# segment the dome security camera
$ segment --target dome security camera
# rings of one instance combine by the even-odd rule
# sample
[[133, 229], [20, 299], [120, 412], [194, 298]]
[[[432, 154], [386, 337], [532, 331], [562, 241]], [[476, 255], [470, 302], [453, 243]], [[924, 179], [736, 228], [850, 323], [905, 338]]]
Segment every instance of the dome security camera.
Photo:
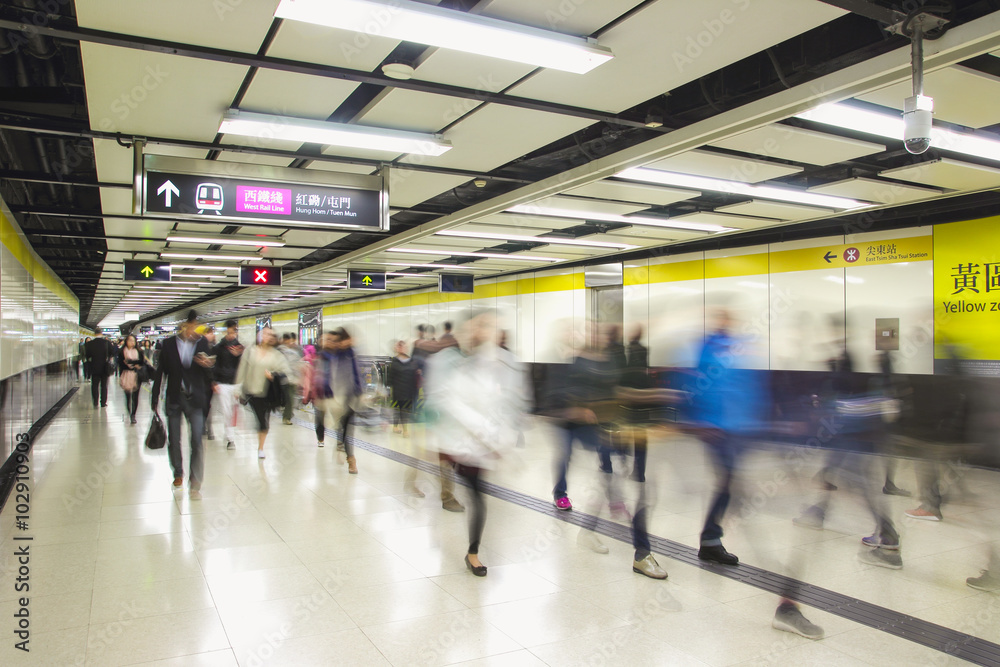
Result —
[[931, 138], [933, 107], [933, 99], [927, 96], [916, 95], [905, 100], [903, 116], [904, 124], [904, 147], [910, 154], [921, 154], [927, 151], [931, 145]]

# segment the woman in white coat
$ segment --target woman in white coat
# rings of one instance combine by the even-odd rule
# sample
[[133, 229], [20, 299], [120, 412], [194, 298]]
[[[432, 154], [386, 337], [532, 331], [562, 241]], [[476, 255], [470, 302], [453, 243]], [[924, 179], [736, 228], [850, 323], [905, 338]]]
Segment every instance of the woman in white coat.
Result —
[[477, 557], [486, 519], [486, 508], [481, 486], [483, 471], [495, 468], [506, 451], [516, 445], [521, 420], [526, 410], [528, 392], [527, 377], [522, 366], [511, 353], [498, 347], [496, 319], [491, 311], [469, 311], [457, 332], [459, 348], [447, 348], [429, 359], [426, 386], [427, 406], [434, 416], [442, 458], [452, 463], [458, 475], [462, 477], [471, 489], [471, 510], [469, 514], [469, 547], [465, 562], [475, 576], [485, 576], [488, 570]]
[[[289, 370], [288, 362], [277, 349], [277, 337], [272, 329], [264, 327], [259, 334], [260, 342], [243, 354], [237, 372], [236, 383], [254, 413], [257, 422], [258, 444], [258, 459], [265, 459], [264, 446], [269, 428], [269, 415], [274, 406], [270, 404], [268, 399], [270, 383], [281, 379], [274, 377], [279, 373], [287, 377]], [[284, 387], [279, 389], [284, 394]]]

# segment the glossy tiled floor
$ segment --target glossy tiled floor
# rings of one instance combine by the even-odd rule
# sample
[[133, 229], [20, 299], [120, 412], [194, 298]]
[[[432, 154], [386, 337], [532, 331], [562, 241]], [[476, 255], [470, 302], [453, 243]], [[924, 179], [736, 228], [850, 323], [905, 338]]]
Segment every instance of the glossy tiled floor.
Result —
[[[769, 627], [778, 599], [751, 586], [660, 556], [670, 578], [662, 583], [632, 573], [630, 545], [606, 541], [612, 553], [602, 556], [576, 545], [578, 528], [492, 497], [482, 558], [491, 568], [485, 580], [465, 570], [466, 516], [440, 510], [436, 481], [421, 472], [417, 482], [426, 499], [404, 494], [406, 467], [367, 452], [358, 452], [359, 476], [350, 476], [331, 445], [318, 450], [311, 429], [273, 424], [266, 460], [257, 461], [253, 434], [243, 430], [235, 451], [227, 451], [222, 440], [208, 441], [204, 500], [173, 491], [165, 451], [147, 452], [142, 445], [149, 414], [143, 406], [138, 427], [123, 423], [121, 395], [114, 391], [109, 408], [94, 411], [86, 385], [34, 445], [30, 529], [17, 535], [31, 535], [31, 653], [14, 650], [13, 502], [2, 512], [0, 602], [0, 664], [63, 665], [659, 665], [806, 664], [827, 665], [952, 664], [957, 659], [830, 614], [804, 608], [805, 615], [826, 629], [826, 639], [813, 642]], [[861, 503], [842, 492], [824, 532], [795, 528], [789, 521], [816, 491], [773, 474], [783, 465], [777, 454], [761, 452], [747, 456], [743, 489], [727, 526], [726, 546], [745, 561], [1000, 643], [1000, 596], [968, 589], [963, 579], [980, 571], [997, 524], [1000, 493], [996, 473], [960, 470], [961, 504], [948, 505], [945, 523], [902, 522], [905, 568], [896, 572], [859, 563], [859, 537], [871, 530]], [[658, 493], [650, 531], [695, 546], [712, 474], [699, 444], [662, 433], [652, 439], [649, 487]], [[549, 431], [536, 424], [521, 455], [491, 477], [493, 482], [544, 499], [551, 485]], [[603, 512], [593, 453], [576, 452], [569, 488], [579, 510]], [[419, 438], [358, 429], [359, 438], [420, 456]], [[911, 464], [903, 461], [897, 475], [900, 485], [915, 487]], [[799, 472], [807, 481], [820, 463], [810, 458]], [[914, 501], [891, 498], [899, 517]], [[635, 491], [620, 479], [625, 496]]]

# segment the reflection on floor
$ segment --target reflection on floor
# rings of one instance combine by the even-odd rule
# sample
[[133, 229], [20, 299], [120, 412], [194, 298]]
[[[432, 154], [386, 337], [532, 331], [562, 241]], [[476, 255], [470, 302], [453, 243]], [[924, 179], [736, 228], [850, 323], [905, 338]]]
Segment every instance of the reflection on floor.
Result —
[[[778, 598], [750, 586], [660, 556], [670, 579], [658, 582], [631, 572], [631, 545], [604, 539], [611, 553], [601, 555], [577, 545], [577, 527], [491, 497], [482, 559], [490, 568], [486, 579], [474, 578], [465, 568], [466, 516], [441, 510], [436, 479], [420, 472], [421, 498], [405, 493], [406, 466], [359, 450], [359, 476], [349, 475], [331, 442], [320, 450], [310, 429], [273, 422], [266, 460], [257, 460], [254, 434], [244, 429], [233, 452], [220, 440], [206, 441], [206, 478], [200, 502], [172, 489], [165, 450], [149, 453], [142, 445], [150, 414], [143, 404], [137, 427], [126, 424], [119, 391], [106, 409], [94, 411], [81, 391], [35, 444], [29, 530], [15, 531], [13, 502], [8, 501], [0, 525], [4, 571], [0, 576], [1, 664], [74, 665], [518, 665], [949, 664], [961, 662], [942, 653], [804, 606], [803, 612], [827, 633], [817, 642], [770, 628]], [[871, 520], [855, 496], [837, 491], [825, 531], [803, 530], [790, 522], [818, 491], [810, 485], [774, 476], [788, 464], [781, 453], [757, 451], [746, 457], [742, 489], [727, 524], [725, 544], [740, 560], [1000, 643], [1000, 595], [973, 591], [964, 581], [985, 566], [987, 542], [996, 536], [1000, 498], [997, 473], [960, 469], [959, 498], [948, 504], [944, 523], [900, 520], [905, 568], [896, 572], [859, 563], [859, 538], [871, 532]], [[653, 435], [647, 486], [656, 496], [650, 532], [695, 546], [713, 475], [700, 444], [673, 434]], [[552, 485], [548, 426], [536, 424], [518, 458], [490, 477], [492, 482], [544, 499]], [[13, 649], [13, 614], [18, 607], [13, 533], [30, 536], [30, 654]], [[597, 478], [595, 454], [576, 451], [569, 489], [577, 510], [609, 515]], [[422, 457], [419, 429], [406, 438], [381, 429], [357, 431], [358, 438]], [[799, 476], [808, 483], [822, 456], [806, 452]], [[914, 489], [912, 465], [903, 461], [896, 482]], [[914, 500], [893, 497], [894, 515], [901, 519]], [[623, 492], [635, 493], [622, 475]]]

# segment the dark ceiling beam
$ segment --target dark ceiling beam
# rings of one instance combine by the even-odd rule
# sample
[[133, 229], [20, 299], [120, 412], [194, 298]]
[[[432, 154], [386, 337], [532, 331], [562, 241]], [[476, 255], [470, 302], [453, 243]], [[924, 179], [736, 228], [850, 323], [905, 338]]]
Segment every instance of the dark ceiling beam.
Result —
[[102, 182], [84, 177], [64, 178], [56, 174], [6, 169], [0, 169], [0, 180], [5, 180], [84, 187], [100, 187], [126, 189], [132, 189], [132, 183], [122, 183]]
[[[167, 243], [166, 238], [151, 238], [143, 236], [129, 236], [107, 235], [96, 236], [83, 234], [73, 231], [50, 230], [30, 228], [26, 229], [21, 229], [26, 235], [45, 238], [55, 238], [64, 239], [69, 238], [100, 241], [107, 240], [136, 241], [149, 241], [161, 243]], [[318, 250], [318, 246], [285, 244], [282, 248], [297, 250]], [[110, 252], [133, 252], [131, 251], [109, 249]], [[39, 247], [54, 247], [51, 245], [43, 242]], [[219, 238], [223, 238], [225, 234], [218, 234]], [[78, 245], [72, 247], [82, 247]]]
[[868, 0], [821, 0], [822, 2], [888, 25], [893, 25], [905, 19], [906, 14], [877, 4]]
[[[372, 159], [340, 157], [323, 154], [304, 154], [292, 151], [242, 145], [226, 144], [161, 137], [143, 137], [147, 144], [153, 144], [213, 151], [221, 151], [286, 158], [291, 161], [305, 158], [313, 162], [324, 162], [365, 166], [375, 169], [387, 163]], [[0, 129], [4, 129], [57, 136], [64, 136], [87, 139], [103, 139], [118, 141], [124, 137], [120, 134], [90, 129], [86, 124], [52, 117], [4, 112], [0, 111]], [[471, 179], [484, 177], [484, 172], [406, 163], [392, 166], [405, 170], [463, 177]], [[524, 186], [533, 182], [526, 179], [489, 175], [488, 180]]]
[[645, 123], [594, 110], [485, 91], [416, 80], [396, 80], [379, 73], [356, 70], [187, 44], [139, 37], [132, 35], [52, 23], [35, 26], [0, 16], [0, 27], [16, 32], [25, 31], [52, 38], [91, 43], [239, 65], [377, 85], [389, 88], [397, 88], [569, 116], [626, 127], [645, 128]]

